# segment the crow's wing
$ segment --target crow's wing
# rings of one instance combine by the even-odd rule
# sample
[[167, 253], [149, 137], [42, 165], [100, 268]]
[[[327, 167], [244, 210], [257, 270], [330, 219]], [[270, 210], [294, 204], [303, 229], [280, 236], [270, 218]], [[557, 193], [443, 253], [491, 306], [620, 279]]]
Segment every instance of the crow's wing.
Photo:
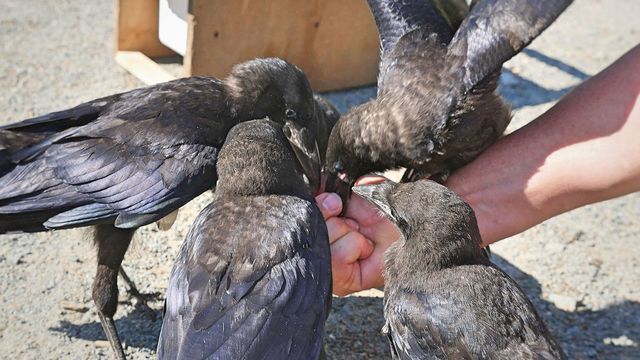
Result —
[[424, 292], [411, 292], [397, 289], [389, 294], [389, 298], [385, 299], [385, 329], [391, 342], [392, 352], [396, 353], [396, 358], [404, 359], [423, 358], [443, 359], [452, 358], [518, 358], [563, 359], [564, 355], [529, 301], [513, 280], [496, 267], [473, 265], [447, 271], [430, 285], [434, 291]]
[[[47, 215], [46, 228], [62, 228], [88, 225], [115, 221], [116, 226], [126, 228], [138, 227], [157, 220], [206, 190], [215, 186], [216, 177], [215, 166], [218, 151], [229, 128], [235, 124], [219, 82], [204, 78], [187, 78], [119, 94], [118, 100], [103, 108], [98, 117], [79, 126], [72, 126], [51, 134], [42, 141], [11, 153], [12, 166], [0, 175], [0, 232], [22, 230], [11, 227], [9, 219], [18, 214], [28, 214], [37, 222]], [[29, 121], [7, 128], [14, 131], [37, 133], [66, 122], [61, 111], [54, 117], [40, 116], [41, 122]], [[70, 110], [69, 117], [82, 117], [75, 108]]]
[[467, 17], [463, 21], [451, 42], [450, 49], [451, 54], [462, 59], [462, 67], [465, 90], [469, 90], [488, 75], [500, 69], [502, 64], [518, 53], [534, 39], [560, 15], [572, 1], [566, 0], [485, 0], [475, 2]]
[[407, 33], [421, 27], [429, 27], [435, 32], [442, 32], [446, 34], [453, 35], [452, 29], [456, 29], [466, 12], [467, 6], [464, 0], [445, 1], [439, 0], [366, 0], [373, 15], [379, 32], [381, 49], [383, 58], [389, 50], [394, 48], [400, 38]]
[[[82, 126], [98, 118], [102, 112], [120, 99], [125, 93], [120, 93], [86, 102], [72, 108], [60, 111], [50, 113], [18, 122], [2, 125], [0, 126], [0, 130], [12, 130], [10, 131], [30, 134], [49, 134], [62, 131], [72, 127]], [[133, 90], [135, 92], [141, 90]]]
[[167, 294], [164, 320], [158, 347], [159, 359], [317, 359], [321, 349], [324, 323], [330, 309], [331, 291], [330, 259], [326, 229], [320, 213], [310, 202], [288, 196], [217, 199], [203, 211], [196, 220], [173, 267]]
[[[466, 13], [468, 8], [465, 2], [460, 0], [453, 1], [425, 0], [421, 1], [411, 0], [394, 1], [388, 0], [368, 0], [369, 6], [374, 16], [380, 36], [381, 46], [381, 59], [378, 78], [378, 94], [390, 83], [389, 79], [401, 79], [404, 75], [411, 76], [416, 74], [407, 71], [406, 66], [416, 65], [415, 60], [421, 66], [429, 66], [432, 45], [423, 46], [425, 36], [432, 36], [438, 43], [446, 45], [452, 38], [457, 27]], [[405, 38], [405, 35], [418, 30], [423, 36], [413, 36]], [[394, 86], [399, 86], [394, 82]]]
[[46, 135], [38, 133], [30, 134], [32, 133], [23, 133], [0, 129], [0, 177], [13, 165], [12, 158], [15, 152], [23, 148], [30, 146], [39, 142], [46, 138]]

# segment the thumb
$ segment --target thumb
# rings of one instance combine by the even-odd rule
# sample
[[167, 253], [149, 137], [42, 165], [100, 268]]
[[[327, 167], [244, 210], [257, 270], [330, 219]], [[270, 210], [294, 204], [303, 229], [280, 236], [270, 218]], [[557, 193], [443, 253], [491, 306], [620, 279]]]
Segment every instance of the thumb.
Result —
[[323, 193], [315, 197], [316, 203], [318, 207], [321, 211], [325, 220], [328, 218], [333, 217], [339, 215], [342, 210], [342, 203], [341, 199], [337, 194], [333, 193]]

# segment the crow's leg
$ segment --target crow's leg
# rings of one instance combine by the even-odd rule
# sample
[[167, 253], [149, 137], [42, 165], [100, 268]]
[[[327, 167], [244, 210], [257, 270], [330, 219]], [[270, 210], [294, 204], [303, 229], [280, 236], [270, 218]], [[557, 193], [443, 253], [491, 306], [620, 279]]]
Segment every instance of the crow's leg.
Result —
[[98, 311], [102, 326], [114, 352], [116, 358], [120, 360], [124, 360], [125, 357], [113, 318], [118, 304], [118, 295], [117, 278], [122, 261], [133, 236], [135, 229], [120, 229], [110, 225], [97, 225], [95, 229], [94, 239], [98, 248], [98, 263], [96, 276], [93, 283], [92, 296]]
[[149, 317], [153, 320], [155, 319], [155, 312], [148, 306], [147, 301], [144, 295], [140, 293], [135, 284], [125, 272], [122, 265], [119, 270], [119, 274], [127, 286], [129, 295], [136, 298], [137, 302], [135, 306], [141, 310]]

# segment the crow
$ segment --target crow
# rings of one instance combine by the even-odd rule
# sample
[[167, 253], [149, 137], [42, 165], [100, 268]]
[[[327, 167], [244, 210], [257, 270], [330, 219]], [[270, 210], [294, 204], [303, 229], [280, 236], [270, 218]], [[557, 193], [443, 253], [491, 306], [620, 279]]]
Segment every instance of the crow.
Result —
[[399, 229], [402, 237], [387, 250], [384, 256], [384, 274], [385, 284], [384, 307], [385, 323], [383, 331], [389, 338], [393, 359], [565, 359], [566, 357], [529, 300], [513, 279], [490, 262], [481, 246], [482, 242], [474, 213], [470, 206], [444, 186], [428, 180], [399, 184], [387, 180], [381, 184], [353, 187], [354, 192], [376, 205]]
[[340, 193], [346, 198], [353, 183], [357, 178], [371, 172], [380, 172], [401, 167], [408, 168], [402, 181], [412, 181], [429, 176], [444, 182], [449, 172], [471, 161], [501, 136], [511, 119], [511, 108], [496, 91], [502, 64], [523, 49], [561, 14], [572, 0], [482, 0], [473, 2], [467, 15], [456, 30], [458, 16], [465, 12], [464, 7], [442, 6], [442, 1], [430, 0], [368, 0], [380, 34], [382, 55], [379, 70], [377, 98], [354, 108], [341, 117], [331, 133], [328, 146], [326, 170], [329, 174], [327, 187], [330, 191], [342, 186]]
[[280, 123], [291, 120], [308, 129], [309, 135], [324, 145], [338, 114], [328, 103], [315, 100], [307, 79], [301, 70], [283, 60], [270, 58], [252, 60], [236, 66], [225, 80], [202, 77], [189, 77], [109, 96], [84, 103], [75, 107], [0, 127], [0, 233], [19, 231], [29, 232], [97, 225], [94, 239], [98, 248], [98, 266], [93, 285], [93, 297], [105, 332], [117, 357], [123, 359], [124, 355], [113, 319], [117, 304], [117, 276], [119, 272], [132, 287], [120, 265], [136, 228], [159, 220], [206, 190], [214, 188], [217, 180], [216, 164], [218, 153], [229, 130], [240, 122], [265, 117]]
[[[165, 312], [158, 347], [158, 359], [318, 359], [322, 351], [323, 327], [331, 307], [331, 268], [327, 230], [321, 213], [315, 204], [310, 187], [304, 182], [294, 147], [305, 148], [309, 154], [317, 154], [312, 141], [297, 141], [314, 138], [300, 135], [294, 124], [286, 123], [283, 130], [279, 124], [266, 120], [257, 120], [239, 124], [231, 130], [221, 151], [217, 165], [219, 180], [213, 201], [198, 215], [181, 248], [172, 270], [166, 297]], [[319, 177], [320, 161], [314, 160], [318, 166], [314, 169]]]

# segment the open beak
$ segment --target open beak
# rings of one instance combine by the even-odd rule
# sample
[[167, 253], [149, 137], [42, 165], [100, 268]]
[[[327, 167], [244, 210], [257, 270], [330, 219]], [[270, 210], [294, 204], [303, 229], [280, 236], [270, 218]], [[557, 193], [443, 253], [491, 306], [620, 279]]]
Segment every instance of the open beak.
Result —
[[283, 127], [283, 131], [291, 146], [305, 176], [306, 176], [314, 196], [319, 192], [321, 184], [321, 158], [315, 138], [311, 135], [308, 129], [291, 121], [286, 121]]
[[337, 193], [340, 197], [342, 201], [342, 211], [340, 216], [343, 216], [346, 212], [348, 204], [349, 199], [351, 195], [351, 190], [355, 181], [351, 180], [345, 180], [341, 179], [339, 175], [335, 172], [331, 171], [324, 171], [322, 175], [322, 182], [324, 186], [322, 187], [321, 192], [332, 192]]
[[385, 180], [379, 184], [363, 185], [353, 187], [353, 192], [373, 204], [387, 216], [392, 220], [395, 220], [395, 216], [389, 203], [388, 196], [393, 190], [397, 188], [398, 184], [390, 180]]

